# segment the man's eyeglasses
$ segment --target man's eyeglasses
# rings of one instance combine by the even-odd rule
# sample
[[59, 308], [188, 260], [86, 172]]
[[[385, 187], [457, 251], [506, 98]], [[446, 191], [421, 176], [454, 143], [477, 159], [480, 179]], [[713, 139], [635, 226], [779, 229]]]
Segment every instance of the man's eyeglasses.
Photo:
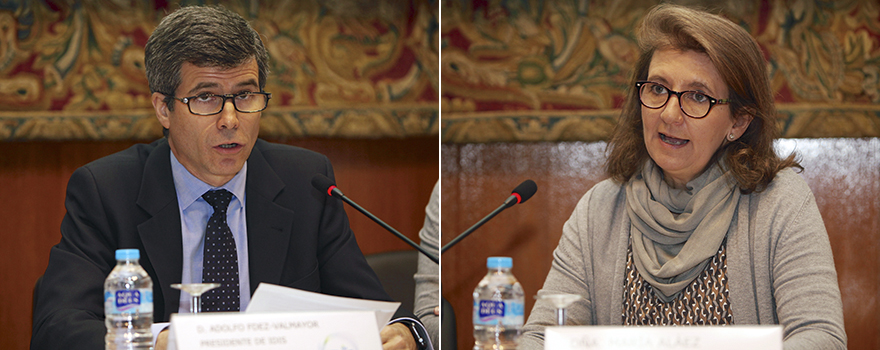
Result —
[[676, 95], [679, 100], [679, 104], [680, 108], [684, 114], [692, 118], [699, 119], [706, 116], [714, 105], [719, 104], [728, 104], [731, 99], [716, 99], [701, 92], [695, 91], [687, 91], [679, 92], [673, 91], [661, 84], [647, 81], [636, 82], [636, 86], [639, 90], [639, 96], [641, 104], [650, 109], [658, 109], [664, 106], [668, 101], [671, 95]]
[[175, 97], [169, 94], [166, 95], [187, 105], [191, 114], [206, 116], [218, 114], [223, 110], [227, 99], [231, 99], [234, 107], [236, 111], [244, 113], [255, 113], [265, 110], [271, 97], [271, 93], [261, 92], [244, 92], [236, 94], [229, 94], [221, 95], [206, 93], [195, 96], [180, 98]]

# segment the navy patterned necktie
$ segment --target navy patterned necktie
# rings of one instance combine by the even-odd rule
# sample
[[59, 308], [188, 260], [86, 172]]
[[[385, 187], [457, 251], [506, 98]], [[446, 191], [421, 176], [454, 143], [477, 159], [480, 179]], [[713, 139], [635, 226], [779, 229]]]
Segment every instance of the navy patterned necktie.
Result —
[[227, 209], [233, 194], [224, 189], [207, 191], [202, 197], [212, 206], [214, 211], [207, 223], [204, 246], [203, 269], [202, 279], [203, 283], [220, 283], [221, 286], [205, 293], [201, 298], [202, 304], [201, 308], [203, 312], [224, 311], [240, 311], [240, 289], [238, 263], [235, 240], [227, 223]]

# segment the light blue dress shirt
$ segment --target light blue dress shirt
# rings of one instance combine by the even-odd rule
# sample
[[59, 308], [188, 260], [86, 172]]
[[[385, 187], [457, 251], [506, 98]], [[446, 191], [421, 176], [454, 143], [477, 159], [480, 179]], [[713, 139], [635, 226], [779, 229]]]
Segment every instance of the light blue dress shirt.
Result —
[[[225, 189], [232, 193], [233, 197], [227, 211], [227, 222], [235, 240], [238, 258], [240, 286], [240, 300], [241, 312], [246, 309], [250, 299], [246, 213], [246, 195], [245, 190], [247, 170], [246, 162], [240, 171], [228, 182], [220, 187], [213, 187], [200, 180], [190, 173], [177, 159], [174, 154], [170, 152], [172, 172], [180, 212], [183, 250], [183, 256], [182, 283], [201, 283], [202, 279], [204, 247], [204, 240], [207, 221], [213, 213], [213, 208], [201, 196], [208, 190]], [[178, 313], [189, 313], [191, 302], [190, 294], [181, 291]]]
[[[202, 278], [204, 247], [204, 237], [208, 219], [213, 213], [213, 209], [201, 196], [208, 191], [222, 188], [231, 192], [233, 196], [227, 211], [227, 222], [235, 239], [238, 258], [240, 285], [240, 301], [241, 311], [245, 311], [250, 300], [250, 289], [248, 263], [246, 212], [245, 208], [246, 198], [245, 189], [247, 173], [247, 161], [240, 171], [228, 182], [220, 187], [213, 187], [196, 178], [178, 161], [173, 152], [169, 152], [171, 161], [172, 173], [180, 212], [183, 247], [183, 258], [182, 283], [200, 283]], [[179, 313], [189, 313], [192, 298], [186, 293], [181, 291]], [[152, 325], [153, 345], [161, 331], [168, 328], [168, 323], [157, 323]], [[421, 334], [427, 335], [427, 331], [421, 323], [411, 318], [404, 317], [391, 320], [389, 324], [397, 321], [408, 320], [415, 322]], [[426, 338], [429, 350], [434, 350], [430, 337]]]

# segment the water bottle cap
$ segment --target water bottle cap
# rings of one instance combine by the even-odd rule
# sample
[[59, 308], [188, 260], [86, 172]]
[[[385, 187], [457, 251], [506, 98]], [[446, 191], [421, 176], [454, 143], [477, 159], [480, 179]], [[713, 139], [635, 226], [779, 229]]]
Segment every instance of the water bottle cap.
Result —
[[512, 257], [489, 257], [487, 260], [487, 268], [512, 268]]
[[118, 249], [115, 254], [116, 258], [116, 260], [138, 260], [139, 258], [139, 250], [137, 249]]

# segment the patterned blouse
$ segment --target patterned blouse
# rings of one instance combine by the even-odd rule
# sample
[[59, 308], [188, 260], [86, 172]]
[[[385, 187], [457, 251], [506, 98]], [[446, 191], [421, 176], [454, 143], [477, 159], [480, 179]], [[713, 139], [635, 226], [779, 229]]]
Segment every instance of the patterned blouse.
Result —
[[626, 269], [626, 276], [624, 283], [623, 311], [622, 316], [624, 325], [730, 325], [734, 324], [731, 312], [728, 285], [726, 254], [726, 240], [724, 240], [717, 253], [711, 260], [703, 272], [674, 299], [669, 302], [665, 302], [655, 295], [654, 288], [641, 277], [633, 261], [632, 244], [628, 246]]

